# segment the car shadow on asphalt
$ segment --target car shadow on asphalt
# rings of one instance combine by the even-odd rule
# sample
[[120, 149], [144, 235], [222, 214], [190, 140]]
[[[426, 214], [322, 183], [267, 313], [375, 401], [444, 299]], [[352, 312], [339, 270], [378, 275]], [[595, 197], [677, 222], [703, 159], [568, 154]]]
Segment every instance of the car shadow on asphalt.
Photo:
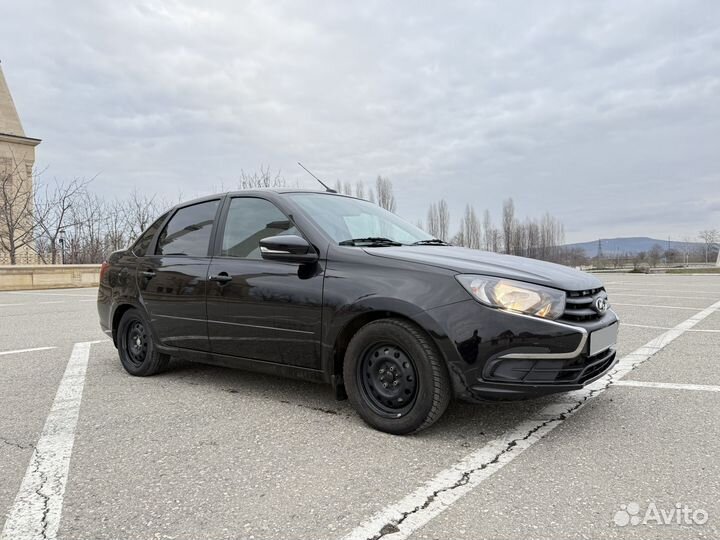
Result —
[[[220, 391], [261, 400], [269, 400], [317, 413], [340, 417], [358, 427], [365, 427], [361, 419], [357, 416], [348, 400], [337, 401], [329, 385], [211, 365], [178, 360], [173, 360], [166, 371], [154, 377], [177, 383], [207, 387], [208, 391]], [[443, 439], [471, 440], [497, 436], [544, 407], [552, 400], [552, 396], [532, 400], [511, 402], [474, 404], [453, 400], [442, 418], [431, 427], [413, 436], [430, 440]]]

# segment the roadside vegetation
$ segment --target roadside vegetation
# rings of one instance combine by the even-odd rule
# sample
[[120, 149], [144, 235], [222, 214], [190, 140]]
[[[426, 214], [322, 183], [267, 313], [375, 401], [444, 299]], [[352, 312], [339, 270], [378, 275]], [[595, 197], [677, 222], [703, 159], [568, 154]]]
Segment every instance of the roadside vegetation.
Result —
[[[135, 189], [123, 198], [107, 199], [93, 191], [93, 179], [51, 180], [46, 181], [43, 174], [35, 174], [30, 181], [22, 181], [12, 168], [7, 166], [0, 173], [0, 232], [0, 264], [20, 264], [40, 262], [45, 264], [74, 263], [100, 263], [113, 251], [126, 247], [167, 208], [192, 197], [181, 193], [171, 200], [158, 195]], [[451, 214], [447, 203], [443, 198], [429, 204], [425, 219], [415, 224], [435, 237], [465, 247], [540, 259], [582, 268], [613, 269], [625, 268], [641, 272], [659, 265], [674, 266], [715, 261], [720, 233], [714, 229], [700, 232], [703, 249], [688, 239], [687, 250], [664, 249], [658, 243], [649, 252], [604, 255], [599, 240], [597, 256], [589, 257], [583, 249], [565, 246], [564, 224], [547, 212], [538, 217], [518, 216], [512, 197], [503, 202], [498, 222], [494, 219], [490, 209], [477, 209], [471, 204], [466, 205], [455, 230], [451, 230]], [[336, 182], [335, 191], [373, 202], [392, 212], [397, 212], [400, 204], [390, 178], [379, 176], [372, 182]], [[210, 193], [239, 189], [297, 187], [295, 183], [289, 182], [279, 173], [267, 167], [251, 173], [241, 171], [236, 183], [231, 186], [209, 186], [203, 191]], [[31, 253], [24, 261], [22, 255], [29, 246]]]

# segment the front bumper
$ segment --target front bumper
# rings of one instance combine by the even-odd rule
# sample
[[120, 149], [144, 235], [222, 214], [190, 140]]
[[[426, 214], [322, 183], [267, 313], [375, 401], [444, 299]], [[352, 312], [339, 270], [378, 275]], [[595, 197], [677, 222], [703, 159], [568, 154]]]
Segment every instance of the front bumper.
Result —
[[617, 363], [617, 354], [615, 348], [610, 348], [595, 356], [581, 355], [570, 360], [538, 359], [506, 359], [501, 363], [502, 371], [491, 378], [483, 379], [469, 387], [470, 400], [506, 400], [523, 399], [579, 389], [603, 376]]
[[617, 361], [614, 346], [600, 351], [591, 356], [589, 352], [589, 335], [618, 321], [616, 314], [611, 309], [598, 319], [582, 322], [550, 321], [535, 317], [520, 315], [487, 307], [473, 300], [469, 300], [434, 309], [425, 313], [433, 319], [433, 326], [440, 326], [443, 330], [433, 332], [446, 358], [457, 396], [468, 401], [514, 400], [579, 389], [601, 377], [611, 369]]

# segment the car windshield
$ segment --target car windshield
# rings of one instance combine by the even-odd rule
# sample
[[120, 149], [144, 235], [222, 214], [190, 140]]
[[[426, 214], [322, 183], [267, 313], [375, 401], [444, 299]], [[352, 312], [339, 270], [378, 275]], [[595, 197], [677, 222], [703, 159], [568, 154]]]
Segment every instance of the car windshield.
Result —
[[374, 245], [411, 244], [425, 240], [431, 240], [432, 236], [388, 211], [371, 202], [348, 197], [328, 195], [319, 193], [296, 193], [288, 196], [307, 213], [312, 220], [338, 243], [349, 245]]

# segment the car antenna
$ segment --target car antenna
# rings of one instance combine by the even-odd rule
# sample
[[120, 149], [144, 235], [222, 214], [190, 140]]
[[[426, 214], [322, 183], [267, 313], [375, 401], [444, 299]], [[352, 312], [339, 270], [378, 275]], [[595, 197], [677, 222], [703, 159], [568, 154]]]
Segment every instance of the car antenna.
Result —
[[298, 165], [301, 167], [309, 174], [315, 179], [325, 188], [327, 192], [333, 193], [337, 193], [337, 191], [329, 187], [321, 180], [314, 174], [303, 165], [302, 163], [298, 162]]

